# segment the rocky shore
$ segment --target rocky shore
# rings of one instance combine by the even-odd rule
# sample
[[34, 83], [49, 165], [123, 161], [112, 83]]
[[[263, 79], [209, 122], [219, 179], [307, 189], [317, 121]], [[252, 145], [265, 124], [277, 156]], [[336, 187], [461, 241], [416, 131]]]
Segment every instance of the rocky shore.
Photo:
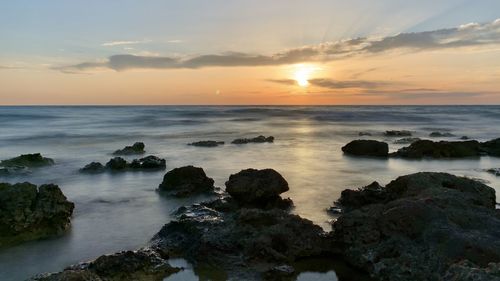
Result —
[[[310, 221], [290, 213], [291, 200], [282, 198], [281, 194], [288, 190], [288, 182], [274, 169], [247, 169], [230, 176], [226, 184], [226, 192], [214, 200], [180, 208], [175, 212], [176, 219], [166, 224], [152, 239], [148, 247], [134, 252], [124, 252], [100, 257], [93, 261], [69, 267], [62, 272], [37, 276], [33, 280], [55, 281], [64, 280], [160, 280], [180, 270], [169, 265], [168, 259], [174, 257], [184, 258], [196, 267], [211, 268], [225, 271], [229, 280], [292, 280], [296, 277], [294, 264], [302, 259], [341, 260], [378, 280], [497, 280], [500, 276], [500, 211], [495, 209], [496, 200], [494, 190], [480, 182], [443, 173], [420, 173], [399, 177], [384, 187], [375, 182], [357, 190], [344, 190], [336, 203], [342, 211], [329, 233]], [[201, 168], [187, 166], [172, 170], [166, 174], [160, 189], [186, 196], [213, 189], [213, 180], [206, 176]]]

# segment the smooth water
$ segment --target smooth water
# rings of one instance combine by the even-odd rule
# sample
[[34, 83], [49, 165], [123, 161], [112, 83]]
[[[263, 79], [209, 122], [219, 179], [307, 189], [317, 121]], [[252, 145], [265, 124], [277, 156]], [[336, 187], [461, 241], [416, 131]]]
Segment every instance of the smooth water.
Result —
[[[111, 152], [137, 141], [145, 141], [147, 153], [166, 158], [168, 169], [190, 164], [204, 168], [207, 174], [215, 179], [217, 186], [223, 187], [229, 175], [246, 168], [275, 168], [289, 181], [290, 191], [283, 195], [293, 198], [295, 205], [293, 212], [311, 220], [329, 230], [331, 217], [325, 211], [345, 188], [358, 188], [376, 180], [384, 184], [401, 175], [422, 171], [443, 171], [484, 180], [498, 192], [500, 188], [500, 179], [483, 170], [500, 167], [500, 158], [483, 157], [479, 159], [451, 160], [433, 160], [369, 159], [344, 156], [340, 148], [349, 141], [360, 138], [357, 133], [364, 130], [373, 133], [370, 139], [389, 141], [391, 152], [405, 145], [391, 144], [395, 139], [382, 136], [383, 130], [415, 130], [414, 136], [424, 138], [432, 131], [452, 132], [458, 137], [442, 138], [454, 140], [465, 134], [473, 139], [484, 140], [500, 137], [500, 106], [403, 106], [265, 107], [236, 107], [152, 106], [148, 107], [0, 107], [0, 160], [26, 153], [41, 152], [44, 156], [54, 158], [57, 165], [36, 170], [27, 175], [0, 178], [2, 182], [30, 181], [37, 184], [57, 183], [69, 199], [76, 204], [71, 231], [62, 237], [25, 243], [8, 249], [0, 249], [0, 281], [22, 280], [37, 273], [58, 271], [71, 264], [91, 259], [103, 254], [144, 246], [155, 233], [172, 218], [170, 214], [180, 206], [202, 200], [205, 198], [171, 199], [160, 197], [155, 191], [165, 172], [130, 172], [118, 174], [87, 175], [78, 173], [78, 169], [93, 161], [107, 162]], [[242, 137], [253, 137], [261, 134], [275, 136], [275, 144], [231, 145], [231, 140]], [[226, 140], [226, 145], [214, 148], [191, 147], [185, 144], [200, 140]], [[299, 280], [315, 280], [320, 277], [309, 277], [305, 272]]]

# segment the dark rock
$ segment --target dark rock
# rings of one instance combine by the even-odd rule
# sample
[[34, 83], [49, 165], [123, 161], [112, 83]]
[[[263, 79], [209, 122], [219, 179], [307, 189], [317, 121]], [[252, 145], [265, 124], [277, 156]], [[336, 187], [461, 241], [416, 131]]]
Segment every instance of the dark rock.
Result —
[[170, 266], [167, 261], [168, 257], [163, 257], [157, 252], [152, 249], [142, 249], [138, 251], [125, 251], [109, 255], [104, 255], [93, 261], [68, 267], [64, 271], [56, 273], [39, 275], [29, 280], [32, 281], [125, 281], [130, 280], [153, 281], [159, 281], [181, 270], [180, 268], [175, 268]]
[[126, 160], [120, 157], [116, 157], [111, 159], [106, 163], [106, 168], [112, 170], [123, 170], [127, 168], [128, 166], [128, 164]]
[[124, 148], [113, 152], [113, 155], [129, 155], [140, 154], [144, 154], [145, 152], [144, 147], [145, 149], [145, 144], [141, 142], [136, 142], [131, 146], [127, 146]]
[[500, 176], [500, 168], [492, 168], [485, 171], [487, 171], [487, 172], [492, 174], [496, 176]]
[[272, 268], [266, 272], [264, 274], [264, 280], [269, 281], [289, 281], [294, 280], [294, 278], [296, 274], [295, 270], [292, 266], [288, 265], [280, 265]]
[[225, 183], [227, 192], [238, 202], [242, 204], [248, 204], [256, 206], [264, 207], [281, 201], [280, 194], [289, 190], [287, 181], [276, 171], [272, 169], [265, 169], [261, 170], [251, 169], [246, 169], [230, 176], [228, 181]]
[[412, 132], [411, 131], [403, 130], [389, 130], [384, 133], [385, 136], [394, 137], [403, 137], [408, 136], [406, 137], [412, 136]]
[[24, 154], [17, 157], [1, 161], [0, 166], [7, 167], [40, 167], [44, 166], [53, 165], [54, 164], [54, 160], [50, 158], [47, 158], [43, 157], [40, 153], [36, 153], [34, 154]]
[[420, 138], [416, 138], [408, 137], [410, 138], [405, 138], [399, 139], [394, 141], [394, 144], [410, 144], [417, 141], [421, 140]]
[[86, 173], [100, 173], [105, 171], [105, 167], [99, 162], [93, 162], [89, 164], [88, 164], [84, 167], [80, 169], [81, 172]]
[[336, 242], [343, 246], [344, 258], [352, 265], [371, 273], [378, 280], [470, 280], [466, 279], [447, 279], [443, 276], [464, 276], [463, 272], [474, 273], [470, 268], [458, 274], [456, 268], [461, 260], [466, 260], [478, 266], [482, 272], [491, 278], [482, 280], [494, 280], [493, 275], [487, 272], [488, 263], [500, 263], [500, 215], [495, 209], [495, 192], [492, 188], [473, 180], [442, 173], [418, 173], [397, 178], [384, 188], [375, 183], [357, 191], [343, 192], [340, 201], [345, 211], [333, 225], [334, 230], [333, 237]]
[[460, 139], [463, 140], [468, 140], [471, 139], [467, 136], [461, 136]]
[[481, 148], [482, 151], [491, 156], [493, 156], [500, 157], [500, 138], [496, 138], [498, 139], [491, 140], [480, 144]]
[[267, 142], [270, 143], [274, 142], [274, 137], [272, 136], [266, 137], [262, 135], [259, 136], [254, 138], [246, 138], [236, 139], [232, 141], [232, 144], [239, 144], [256, 143], [263, 143]]
[[30, 173], [30, 170], [26, 167], [22, 166], [18, 166], [12, 165], [13, 166], [4, 167], [0, 167], [0, 176], [6, 176], [15, 175], [26, 174]]
[[132, 169], [142, 169], [146, 170], [151, 169], [165, 169], [166, 167], [166, 160], [158, 157], [154, 156], [151, 155], [140, 159], [136, 159], [132, 161], [132, 163], [128, 166]]
[[449, 267], [445, 275], [443, 280], [450, 281], [459, 280], [490, 281], [500, 281], [500, 263], [491, 263], [486, 267], [482, 267], [474, 264], [468, 260], [464, 260], [454, 264]]
[[202, 168], [190, 166], [183, 166], [185, 167], [176, 168], [166, 173], [161, 184], [159, 186], [160, 191], [173, 196], [181, 197], [204, 193], [210, 193], [214, 192], [214, 179], [207, 177]]
[[342, 146], [342, 151], [347, 154], [357, 156], [383, 157], [387, 157], [389, 149], [387, 143], [374, 140], [354, 140], [349, 143], [343, 147]]
[[429, 134], [429, 137], [454, 137], [455, 135], [451, 133], [447, 132], [433, 132]]
[[189, 261], [196, 267], [211, 267], [225, 270], [229, 276], [228, 280], [262, 280], [265, 273], [280, 265], [287, 264], [302, 258], [321, 255], [330, 250], [329, 246], [330, 241], [320, 227], [307, 220], [278, 209], [267, 210], [240, 208], [228, 211], [219, 209], [212, 209], [204, 204], [200, 204], [183, 209], [178, 220], [167, 223], [153, 239], [152, 243], [158, 248], [173, 257], [179, 256]]
[[481, 155], [480, 146], [479, 142], [473, 140], [469, 141], [446, 141], [434, 142], [430, 140], [420, 140], [412, 143], [410, 146], [402, 148], [390, 155], [405, 158], [421, 158], [425, 157], [432, 158], [454, 158], [473, 157], [477, 157]]
[[372, 136], [372, 134], [368, 132], [359, 132], [358, 135], [361, 136]]
[[39, 239], [62, 234], [70, 227], [70, 218], [74, 208], [74, 204], [68, 201], [57, 185], [52, 184], [37, 186], [26, 182], [12, 185], [7, 183], [0, 183], [0, 247], [7, 246], [26, 241]]
[[209, 140], [205, 141], [202, 141], [194, 142], [187, 145], [202, 147], [216, 147], [220, 145], [224, 145], [224, 142], [222, 141], [216, 141]]

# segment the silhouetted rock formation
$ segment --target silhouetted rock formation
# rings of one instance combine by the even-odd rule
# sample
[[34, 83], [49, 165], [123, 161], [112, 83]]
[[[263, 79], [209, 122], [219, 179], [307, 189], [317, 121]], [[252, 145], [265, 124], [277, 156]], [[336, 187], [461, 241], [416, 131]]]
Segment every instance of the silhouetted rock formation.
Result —
[[191, 166], [183, 166], [185, 167], [176, 168], [166, 173], [161, 184], [159, 186], [159, 191], [168, 195], [179, 197], [183, 197], [188, 196], [205, 193], [210, 193], [214, 192], [214, 179], [207, 177], [202, 168]]
[[414, 138], [411, 137], [407, 138], [402, 138], [394, 141], [393, 143], [396, 144], [410, 144], [417, 141], [422, 140], [419, 138]]
[[495, 192], [492, 188], [473, 180], [442, 173], [419, 173], [400, 177], [382, 188], [377, 182], [356, 191], [344, 191], [338, 202], [343, 207], [344, 212], [333, 225], [335, 242], [343, 246], [344, 258], [352, 265], [369, 272], [379, 280], [468, 280], [472, 276], [481, 276], [485, 278], [473, 280], [496, 280], [500, 266], [500, 213], [495, 208]]
[[487, 154], [491, 156], [493, 156], [500, 157], [500, 138], [498, 138], [496, 139], [481, 143], [481, 150], [485, 152]]
[[431, 158], [454, 158], [473, 157], [477, 157], [481, 155], [481, 150], [480, 143], [474, 140], [468, 141], [446, 141], [434, 142], [430, 140], [420, 140], [412, 143], [410, 146], [402, 148], [390, 155], [405, 158], [422, 158], [426, 157]]
[[135, 171], [139, 171], [162, 170], [166, 168], [166, 160], [155, 156], [150, 155], [146, 157], [138, 159], [134, 159], [130, 164], [124, 159], [120, 157], [115, 157], [109, 160], [104, 167], [100, 162], [93, 162], [80, 169], [81, 172], [86, 173], [100, 173], [108, 171], [114, 172]]
[[394, 137], [407, 137], [412, 136], [412, 132], [411, 131], [403, 130], [389, 130], [384, 133], [385, 136]]
[[274, 137], [272, 136], [266, 137], [262, 135], [259, 136], [254, 138], [246, 138], [236, 139], [232, 141], [232, 144], [239, 144], [256, 143], [263, 143], [267, 142], [270, 143], [274, 142]]
[[387, 143], [374, 140], [354, 140], [349, 143], [343, 147], [342, 146], [342, 151], [347, 154], [357, 156], [385, 157], [387, 157], [389, 149]]
[[218, 141], [209, 140], [205, 141], [201, 141], [195, 142], [188, 144], [188, 145], [200, 147], [216, 147], [220, 145], [224, 145], [224, 142], [222, 141]]
[[113, 151], [113, 155], [127, 155], [144, 154], [145, 152], [144, 147], [145, 149], [145, 144], [141, 142], [137, 142], [130, 146], [126, 146], [125, 148], [117, 150], [114, 153]]
[[50, 184], [38, 186], [26, 182], [16, 184], [0, 183], [0, 247], [8, 246], [14, 244], [26, 241], [39, 239], [62, 234], [70, 227], [70, 218], [74, 208], [74, 204], [68, 201], [57, 185]]
[[454, 137], [455, 135], [451, 133], [447, 132], [439, 132], [435, 131], [437, 132], [431, 132], [429, 135], [429, 137]]

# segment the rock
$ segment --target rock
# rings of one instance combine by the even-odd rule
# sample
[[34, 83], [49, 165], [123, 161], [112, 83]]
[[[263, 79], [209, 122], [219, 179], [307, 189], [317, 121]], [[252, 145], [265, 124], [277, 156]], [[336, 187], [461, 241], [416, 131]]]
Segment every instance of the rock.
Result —
[[69, 202], [57, 185], [50, 184], [38, 186], [26, 182], [12, 185], [7, 183], [0, 183], [0, 247], [8, 246], [26, 241], [44, 238], [59, 235], [65, 232], [70, 227], [70, 220], [74, 207], [73, 203]]
[[136, 142], [131, 146], [127, 146], [124, 148], [113, 152], [113, 155], [129, 155], [140, 154], [144, 154], [145, 152], [144, 147], [145, 149], [145, 144], [141, 142]]
[[30, 170], [26, 167], [22, 166], [12, 165], [13, 166], [4, 167], [0, 167], [0, 176], [6, 176], [15, 175], [26, 174], [30, 173]]
[[467, 136], [461, 136], [460, 139], [463, 140], [468, 140], [471, 139]]
[[429, 134], [429, 137], [454, 137], [455, 135], [451, 133], [447, 132], [439, 132], [435, 131], [437, 132], [433, 132]]
[[126, 160], [120, 157], [115, 157], [111, 159], [106, 163], [106, 168], [112, 170], [123, 170], [127, 168], [128, 166], [128, 164]]
[[391, 154], [391, 156], [406, 158], [422, 158], [426, 157], [431, 158], [454, 158], [473, 157], [477, 157], [481, 155], [480, 146], [479, 142], [473, 140], [469, 141], [444, 141], [434, 142], [430, 140], [420, 140], [412, 143], [410, 146], [399, 149], [397, 152]]
[[205, 141], [202, 141], [194, 142], [187, 145], [202, 147], [215, 147], [220, 145], [224, 145], [224, 142], [222, 141], [218, 141], [209, 140]]
[[50, 158], [47, 158], [43, 157], [40, 153], [37, 153], [33, 154], [24, 154], [17, 157], [1, 161], [0, 166], [7, 167], [39, 167], [52, 165], [54, 164], [54, 160]]
[[79, 170], [82, 172], [85, 173], [100, 173], [105, 171], [107, 169], [99, 162], [92, 162]]
[[161, 184], [159, 186], [160, 191], [172, 196], [181, 197], [204, 193], [210, 193], [214, 192], [214, 179], [207, 177], [202, 168], [191, 166], [183, 166], [185, 167], [176, 168], [166, 173]]
[[444, 280], [449, 281], [459, 280], [490, 281], [500, 281], [500, 263], [491, 263], [486, 267], [478, 266], [467, 260], [465, 260], [454, 264], [449, 267], [444, 277]]
[[151, 243], [172, 257], [181, 257], [187, 260], [196, 267], [210, 267], [224, 270], [227, 274], [227, 280], [262, 280], [265, 274], [278, 266], [291, 263], [299, 259], [314, 256], [319, 256], [327, 252], [332, 248], [328, 246], [330, 241], [320, 227], [307, 220], [278, 209], [263, 210], [259, 209], [238, 208], [234, 209], [225, 207], [218, 209], [225, 204], [219, 203], [198, 204], [181, 210], [178, 219], [165, 225], [153, 239]]
[[236, 139], [232, 141], [232, 144], [239, 144], [256, 143], [263, 143], [267, 142], [270, 143], [274, 142], [274, 137], [272, 136], [266, 137], [262, 135], [259, 136], [254, 138], [246, 138]]
[[104, 255], [93, 261], [68, 267], [64, 271], [56, 273], [39, 275], [28, 280], [35, 281], [125, 281], [130, 280], [153, 281], [161, 280], [181, 270], [180, 268], [171, 267], [167, 262], [168, 257], [163, 257], [153, 249], [143, 249], [136, 251], [125, 251], [109, 255]]
[[384, 133], [385, 136], [394, 137], [403, 137], [408, 136], [406, 137], [412, 136], [412, 132], [411, 131], [403, 130], [389, 130]]
[[343, 147], [342, 146], [342, 151], [346, 154], [357, 156], [385, 157], [387, 157], [389, 149], [387, 143], [374, 140], [354, 140], [349, 143]]
[[[335, 242], [342, 246], [344, 258], [352, 265], [371, 273], [378, 280], [472, 280], [467, 278], [449, 279], [443, 278], [454, 271], [461, 260], [467, 260], [474, 264], [489, 277], [482, 280], [493, 280], [494, 276], [486, 270], [488, 263], [500, 263], [500, 213], [495, 210], [495, 190], [477, 181], [442, 173], [418, 173], [397, 178], [385, 187], [375, 184], [355, 191], [343, 192], [340, 199], [344, 212], [333, 225], [333, 237]], [[472, 269], [467, 269], [467, 273], [472, 273]]]
[[295, 270], [292, 266], [288, 265], [280, 265], [272, 268], [266, 272], [264, 274], [264, 280], [269, 281], [292, 281], [296, 274]]
[[498, 138], [496, 139], [481, 143], [480, 146], [482, 151], [486, 153], [488, 155], [493, 156], [500, 157], [500, 138]]
[[136, 159], [132, 161], [132, 163], [128, 166], [132, 169], [141, 169], [145, 170], [156, 169], [165, 169], [166, 167], [166, 160], [155, 156], [150, 155], [150, 156], [145, 157], [140, 159]]
[[359, 132], [358, 135], [361, 136], [371, 136], [373, 135], [369, 132]]
[[487, 171], [487, 172], [492, 174], [496, 176], [500, 176], [500, 168], [492, 168], [485, 171]]
[[276, 171], [272, 169], [265, 169], [261, 170], [251, 169], [247, 169], [231, 175], [226, 183], [226, 192], [239, 203], [262, 207], [265, 207], [281, 201], [280, 194], [289, 190], [287, 181]]
[[410, 144], [417, 141], [421, 140], [420, 138], [416, 138], [408, 137], [410, 138], [405, 138], [399, 139], [394, 141], [394, 144]]

